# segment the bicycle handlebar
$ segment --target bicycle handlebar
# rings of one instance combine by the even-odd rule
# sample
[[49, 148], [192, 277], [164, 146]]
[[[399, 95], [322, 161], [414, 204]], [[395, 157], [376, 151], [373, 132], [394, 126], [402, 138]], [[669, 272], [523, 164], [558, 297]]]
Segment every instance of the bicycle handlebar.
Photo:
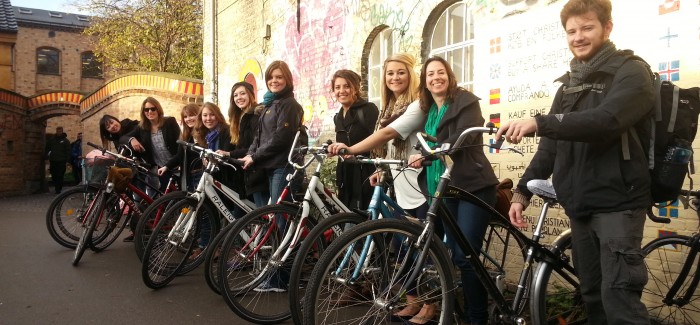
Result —
[[119, 161], [123, 161], [131, 165], [144, 172], [148, 172], [150, 168], [146, 168], [147, 164], [138, 161], [134, 159], [115, 152], [110, 151], [105, 148], [91, 142], [87, 142], [87, 146], [88, 145], [102, 152], [102, 154], [107, 154], [114, 157]]
[[178, 140], [175, 142], [179, 145], [182, 145], [207, 157], [214, 158], [214, 160], [230, 166], [235, 169], [236, 168], [234, 165], [238, 166], [242, 166], [244, 164], [241, 160], [220, 154], [213, 150], [196, 145], [197, 144], [187, 142], [183, 140]]
[[[298, 170], [303, 169], [307, 167], [313, 162], [314, 158], [327, 155], [328, 151], [327, 152], [328, 146], [333, 143], [330, 139], [320, 146], [304, 146], [296, 147], [300, 133], [300, 131], [297, 131], [288, 156], [288, 163]], [[294, 153], [299, 153], [303, 154], [310, 153], [315, 156], [301, 164], [299, 164], [293, 161], [293, 157]]]

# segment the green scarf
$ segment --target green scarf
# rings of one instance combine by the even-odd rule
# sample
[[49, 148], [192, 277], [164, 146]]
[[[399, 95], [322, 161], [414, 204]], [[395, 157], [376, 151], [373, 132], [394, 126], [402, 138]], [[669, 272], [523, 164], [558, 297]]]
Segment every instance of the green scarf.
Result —
[[[437, 109], [437, 105], [434, 102], [430, 108], [425, 126], [425, 132], [429, 135], [435, 137], [436, 135], [438, 126], [448, 108], [447, 103], [443, 104], [440, 110]], [[431, 165], [426, 167], [427, 177], [427, 185], [429, 193], [435, 193], [438, 184], [440, 180], [440, 177], [445, 170], [444, 166], [440, 160], [435, 160]], [[428, 142], [429, 146], [433, 146], [437, 143]]]

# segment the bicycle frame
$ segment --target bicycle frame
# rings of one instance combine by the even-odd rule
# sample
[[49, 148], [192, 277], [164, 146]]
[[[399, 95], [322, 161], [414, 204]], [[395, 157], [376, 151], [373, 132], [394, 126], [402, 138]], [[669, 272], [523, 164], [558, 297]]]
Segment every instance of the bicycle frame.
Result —
[[[453, 164], [452, 160], [443, 156], [449, 151], [449, 145], [436, 150], [429, 147], [420, 133], [418, 139], [425, 151], [431, 154], [439, 154], [444, 158], [445, 170], [441, 177], [436, 190], [437, 197], [431, 205], [427, 214], [426, 227], [419, 237], [416, 246], [421, 248], [416, 265], [423, 265], [428, 252], [427, 248], [434, 233], [434, 225], [438, 217], [439, 202], [448, 194], [471, 203], [488, 212], [492, 218], [502, 218], [508, 232], [513, 234], [523, 241], [527, 250], [526, 265], [521, 274], [516, 297], [510, 307], [493, 279], [492, 280], [484, 265], [479, 259], [479, 255], [460, 231], [455, 217], [445, 208], [439, 218], [444, 222], [446, 230], [453, 234], [457, 244], [468, 258], [479, 279], [502, 313], [507, 317], [506, 321], [517, 323], [524, 320], [520, 319], [515, 311], [520, 302], [526, 282], [526, 278], [533, 261], [545, 261], [551, 264], [555, 270], [574, 286], [579, 287], [562, 269], [574, 274], [573, 267], [564, 262], [554, 253], [538, 242], [542, 238], [541, 230], [549, 203], [545, 203], [534, 233], [531, 239], [511, 224], [509, 219], [499, 213], [495, 209], [472, 194], [449, 186]], [[463, 131], [454, 146], [458, 149], [467, 135], [471, 133], [485, 133], [494, 134], [497, 130], [492, 127], [474, 127]], [[418, 277], [419, 268], [415, 268], [403, 286], [402, 290], [406, 289], [407, 284], [412, 283]], [[567, 231], [558, 237], [568, 236]]]

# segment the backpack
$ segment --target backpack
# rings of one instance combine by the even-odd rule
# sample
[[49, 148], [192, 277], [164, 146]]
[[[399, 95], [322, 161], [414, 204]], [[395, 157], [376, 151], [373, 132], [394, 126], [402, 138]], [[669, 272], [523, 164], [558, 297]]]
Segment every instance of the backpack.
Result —
[[[654, 203], [674, 201], [679, 197], [686, 176], [694, 171], [692, 144], [696, 136], [700, 111], [700, 88], [696, 87], [685, 89], [674, 85], [671, 81], [661, 80], [659, 73], [653, 73], [653, 83], [655, 91], [655, 102], [653, 110], [650, 116], [651, 122], [651, 129], [648, 150], [648, 163], [651, 179], [651, 195]], [[637, 144], [641, 146], [641, 141], [634, 127], [623, 135], [622, 142], [623, 159], [629, 160], [629, 134]], [[648, 65], [644, 60], [634, 54], [627, 58], [638, 60]], [[690, 183], [692, 189], [692, 180], [689, 176]]]
[[[700, 111], [700, 88], [696, 87], [685, 89], [678, 87], [670, 81], [663, 81], [657, 73], [652, 73], [648, 64], [645, 60], [629, 51], [620, 51], [628, 57], [620, 62], [618, 68], [631, 59], [639, 61], [645, 64], [653, 81], [655, 92], [655, 102], [653, 110], [650, 116], [651, 129], [648, 148], [643, 145], [634, 126], [629, 131], [622, 134], [622, 155], [625, 160], [630, 160], [629, 141], [630, 136], [635, 143], [648, 152], [648, 163], [651, 179], [651, 195], [654, 203], [675, 201], [679, 196], [684, 180], [689, 173], [694, 173], [694, 167], [692, 159], [692, 143], [696, 136]], [[597, 84], [585, 83], [580, 86], [565, 88], [564, 92], [570, 93], [594, 89], [601, 90], [607, 94], [612, 82], [612, 77], [604, 84]], [[692, 178], [690, 182], [692, 189]]]

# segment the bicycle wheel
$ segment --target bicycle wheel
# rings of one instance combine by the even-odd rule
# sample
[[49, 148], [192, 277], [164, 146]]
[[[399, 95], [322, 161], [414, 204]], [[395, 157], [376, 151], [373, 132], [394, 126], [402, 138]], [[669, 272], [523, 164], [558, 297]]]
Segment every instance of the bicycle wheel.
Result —
[[[681, 235], [675, 235], [656, 239], [647, 244], [643, 249], [646, 258], [649, 281], [645, 287], [642, 296], [642, 300], [647, 307], [652, 324], [700, 324], [700, 294], [696, 289], [699, 274], [697, 256], [697, 251], [691, 253], [693, 238]], [[667, 297], [673, 285], [678, 286], [678, 290], [673, 297]], [[687, 275], [678, 284], [677, 282], [684, 267]]]
[[98, 221], [92, 237], [92, 244], [89, 248], [95, 252], [101, 252], [112, 244], [121, 233], [126, 225], [128, 219], [128, 215], [122, 223], [123, 214], [126, 212], [127, 207], [121, 199], [119, 195], [115, 193], [110, 193], [105, 202], [102, 216]]
[[49, 233], [54, 240], [59, 244], [67, 248], [74, 249], [78, 242], [83, 231], [83, 223], [85, 215], [99, 188], [97, 185], [86, 185], [69, 189], [54, 198], [47, 210], [46, 217], [46, 225]]
[[302, 242], [297, 252], [292, 266], [289, 283], [289, 300], [292, 319], [295, 324], [302, 324], [303, 315], [301, 311], [306, 288], [308, 284], [310, 275], [313, 269], [326, 247], [343, 233], [342, 230], [347, 229], [348, 225], [356, 225], [368, 220], [367, 216], [360, 215], [355, 213], [338, 213], [318, 223], [309, 233]]
[[192, 250], [196, 245], [199, 238], [199, 228], [204, 209], [197, 210], [197, 201], [193, 198], [186, 198], [175, 204], [165, 212], [163, 216], [154, 229], [144, 251], [142, 267], [142, 279], [149, 288], [158, 289], [165, 286], [177, 275], [179, 270], [187, 261]]
[[73, 259], [72, 266], [77, 266], [85, 251], [89, 245], [92, 245], [92, 236], [95, 229], [96, 225], [102, 214], [106, 198], [107, 193], [103, 192], [99, 192], [95, 198], [93, 206], [87, 214], [86, 217], [86, 225], [82, 234], [76, 246]]
[[587, 317], [583, 301], [581, 296], [577, 277], [571, 263], [571, 235], [565, 233], [550, 249], [566, 267], [558, 267], [553, 263], [545, 261], [541, 262], [536, 271], [530, 301], [532, 324], [587, 324]]
[[279, 204], [258, 208], [237, 221], [224, 241], [218, 263], [224, 263], [219, 268], [219, 277], [221, 284], [221, 292], [230, 309], [240, 317], [248, 321], [260, 324], [268, 324], [280, 322], [290, 317], [287, 289], [291, 264], [294, 258], [294, 252], [284, 261], [270, 259], [280, 245], [284, 234], [277, 226], [276, 218], [286, 218], [288, 222], [301, 213], [301, 207], [293, 204]]
[[[429, 247], [424, 251], [424, 244], [417, 242], [423, 230], [421, 226], [408, 222], [392, 219], [382, 219], [362, 223], [352, 228], [332, 243], [325, 251], [311, 274], [309, 286], [304, 299], [303, 318], [305, 324], [388, 324], [392, 322], [392, 314], [406, 306], [406, 289], [415, 289], [416, 303], [433, 305], [436, 311], [435, 320], [440, 324], [450, 325], [455, 321], [454, 304], [456, 288], [453, 279], [453, 267], [446, 249], [437, 236], [430, 237]], [[418, 269], [417, 276], [413, 284], [407, 283], [409, 275]], [[420, 253], [426, 253], [426, 258], [421, 265], [416, 264]], [[366, 253], [365, 260], [359, 257]]]
[[197, 245], [193, 249], [200, 249], [199, 253], [195, 254], [191, 252], [186, 261], [177, 272], [177, 275], [182, 275], [190, 272], [205, 262], [206, 252], [208, 250], [212, 238], [215, 238], [219, 232], [220, 226], [220, 218], [217, 210], [207, 199], [200, 207], [197, 213], [198, 231], [198, 236], [195, 241]]
[[[510, 227], [503, 218], [492, 218], [489, 223], [484, 239], [482, 250], [481, 261], [497, 285], [506, 300], [511, 301], [514, 297], [517, 289], [521, 274], [523, 272], [525, 259], [527, 253], [524, 242], [520, 238], [509, 231]], [[532, 278], [532, 272], [528, 272], [526, 279], [525, 291], [518, 306], [515, 311], [519, 314], [523, 312], [529, 302], [530, 286]]]
[[187, 197], [187, 192], [183, 191], [175, 191], [162, 196], [151, 203], [142, 213], [134, 230], [134, 247], [137, 255], [140, 261], [143, 261], [143, 253], [154, 228], [165, 212], [169, 207]]
[[235, 222], [229, 224], [220, 231], [209, 244], [208, 249], [204, 252], [205, 258], [204, 266], [205, 270], [205, 280], [210, 289], [217, 294], [221, 294], [221, 285], [219, 279], [219, 256], [221, 251], [221, 247], [227, 235], [235, 224]]

